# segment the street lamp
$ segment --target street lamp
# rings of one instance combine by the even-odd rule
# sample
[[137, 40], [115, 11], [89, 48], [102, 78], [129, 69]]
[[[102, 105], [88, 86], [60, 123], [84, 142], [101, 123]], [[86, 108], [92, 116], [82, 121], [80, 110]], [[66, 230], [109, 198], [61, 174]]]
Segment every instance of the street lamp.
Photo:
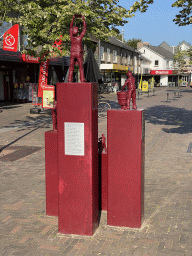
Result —
[[138, 57], [139, 57], [138, 70], [138, 89], [139, 87], [139, 70], [140, 64], [141, 54], [139, 53]]

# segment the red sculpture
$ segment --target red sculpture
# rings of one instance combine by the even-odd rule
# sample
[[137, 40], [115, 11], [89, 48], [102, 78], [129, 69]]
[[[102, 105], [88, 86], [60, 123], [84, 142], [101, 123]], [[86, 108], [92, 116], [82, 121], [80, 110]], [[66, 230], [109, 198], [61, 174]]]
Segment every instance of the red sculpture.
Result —
[[128, 71], [126, 75], [128, 76], [128, 79], [126, 80], [124, 85], [121, 91], [122, 94], [124, 89], [127, 85], [127, 107], [126, 107], [129, 111], [130, 107], [130, 101], [132, 97], [132, 107], [135, 111], [137, 109], [136, 102], [136, 94], [135, 79], [132, 75], [132, 72], [130, 71]]
[[[75, 14], [70, 25], [70, 31], [71, 45], [70, 56], [70, 60], [69, 73], [68, 82], [73, 82], [73, 75], [74, 65], [76, 61], [78, 62], [80, 73], [80, 78], [81, 82], [86, 82], [84, 75], [83, 62], [83, 52], [82, 39], [86, 32], [86, 25], [84, 17], [81, 15]], [[81, 18], [82, 18], [83, 22], [83, 29], [80, 35], [78, 35], [78, 27], [73, 27], [74, 20], [76, 17]]]

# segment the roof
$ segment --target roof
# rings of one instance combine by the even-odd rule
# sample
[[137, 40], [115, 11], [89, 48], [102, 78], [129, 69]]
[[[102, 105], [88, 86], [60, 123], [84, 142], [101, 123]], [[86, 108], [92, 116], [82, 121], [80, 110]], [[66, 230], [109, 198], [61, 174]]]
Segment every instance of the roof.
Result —
[[148, 46], [144, 45], [143, 47], [146, 47], [150, 49], [163, 57], [163, 58], [168, 59], [173, 59], [174, 54], [162, 47], [147, 45]]
[[137, 53], [134, 48], [133, 48], [127, 44], [122, 42], [123, 41], [121, 41], [114, 37], [109, 37], [109, 39], [110, 43], [117, 46], [128, 50], [133, 52]]
[[179, 43], [178, 47], [179, 46], [183, 44], [188, 45], [186, 46], [191, 47], [191, 45], [185, 41], [181, 41], [183, 42]]

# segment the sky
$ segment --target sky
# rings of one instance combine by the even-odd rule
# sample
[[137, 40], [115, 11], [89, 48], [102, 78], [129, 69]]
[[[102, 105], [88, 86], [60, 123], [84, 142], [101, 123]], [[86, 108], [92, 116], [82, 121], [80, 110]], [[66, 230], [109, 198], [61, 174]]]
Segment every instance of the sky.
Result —
[[[154, 3], [149, 5], [148, 10], [144, 13], [136, 12], [135, 16], [129, 19], [129, 23], [125, 24], [123, 27], [119, 27], [120, 31], [124, 30], [124, 38], [126, 41], [130, 39], [136, 38], [140, 38], [144, 42], [149, 42], [153, 46], [158, 46], [164, 41], [171, 46], [176, 46], [184, 40], [192, 45], [192, 25], [183, 26], [179, 26], [174, 23], [173, 20], [176, 14], [179, 14], [179, 8], [170, 6], [176, 1], [174, 0], [154, 0]], [[119, 5], [120, 5], [128, 9], [132, 6], [135, 0], [119, 0]]]

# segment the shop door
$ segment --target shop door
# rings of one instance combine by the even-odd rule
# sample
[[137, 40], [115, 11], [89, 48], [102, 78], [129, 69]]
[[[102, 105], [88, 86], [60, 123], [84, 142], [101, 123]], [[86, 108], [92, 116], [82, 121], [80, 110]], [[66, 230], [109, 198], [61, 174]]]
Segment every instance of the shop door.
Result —
[[0, 71], [0, 100], [4, 100], [4, 91], [3, 78], [3, 71]]
[[10, 99], [10, 95], [9, 80], [9, 74], [8, 76], [7, 74], [3, 76], [3, 80], [4, 94], [4, 99], [5, 101], [9, 101]]

